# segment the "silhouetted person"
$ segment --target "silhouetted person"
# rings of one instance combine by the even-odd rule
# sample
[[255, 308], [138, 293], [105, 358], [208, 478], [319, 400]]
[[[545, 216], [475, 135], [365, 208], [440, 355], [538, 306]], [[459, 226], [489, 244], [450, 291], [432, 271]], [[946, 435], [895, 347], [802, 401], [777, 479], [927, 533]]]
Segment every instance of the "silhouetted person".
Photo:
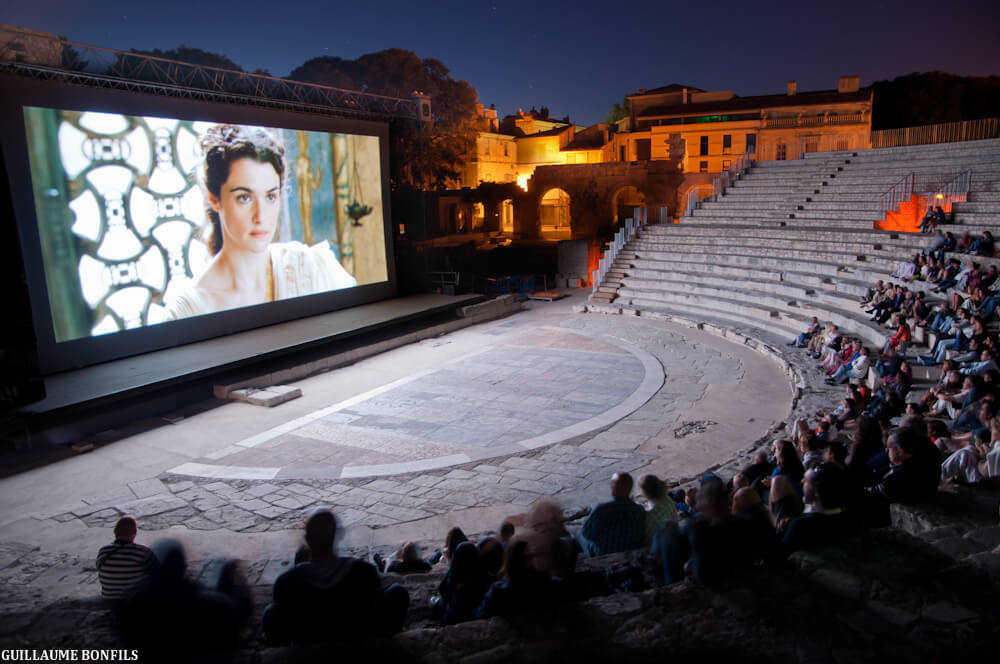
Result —
[[409, 595], [403, 587], [395, 584], [383, 590], [378, 572], [372, 564], [353, 558], [337, 556], [333, 550], [337, 527], [335, 515], [329, 509], [319, 509], [310, 516], [305, 526], [305, 537], [311, 558], [279, 576], [274, 585], [272, 603], [264, 610], [263, 627], [268, 640], [273, 645], [325, 641], [332, 642], [378, 635], [391, 635], [401, 630], [408, 609]]
[[128, 646], [157, 653], [232, 647], [236, 644], [252, 610], [252, 601], [244, 578], [236, 560], [223, 564], [214, 589], [205, 588], [188, 577], [186, 554], [178, 541], [169, 539], [156, 541], [151, 548], [159, 561], [159, 568], [151, 577], [134, 586], [122, 596], [121, 625]]
[[532, 557], [529, 542], [524, 540], [515, 540], [506, 548], [504, 570], [506, 578], [493, 584], [489, 589], [477, 613], [478, 617], [508, 616], [545, 610], [564, 602], [568, 597], [565, 583], [559, 579], [554, 579], [544, 572], [533, 568], [530, 561]]

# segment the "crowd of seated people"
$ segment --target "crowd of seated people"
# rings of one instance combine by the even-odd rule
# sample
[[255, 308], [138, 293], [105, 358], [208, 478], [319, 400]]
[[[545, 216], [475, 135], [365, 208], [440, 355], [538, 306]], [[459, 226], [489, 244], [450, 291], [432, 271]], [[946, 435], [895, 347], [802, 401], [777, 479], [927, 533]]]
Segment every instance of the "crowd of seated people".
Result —
[[[295, 566], [274, 581], [273, 600], [263, 612], [263, 629], [269, 644], [325, 642], [395, 634], [403, 628], [411, 599], [404, 585], [383, 578], [382, 574], [407, 575], [443, 570], [431, 614], [443, 624], [535, 611], [623, 588], [611, 576], [577, 571], [578, 558], [645, 549], [662, 584], [690, 577], [709, 584], [755, 565], [777, 564], [791, 552], [833, 544], [888, 524], [890, 504], [923, 502], [935, 494], [941, 480], [969, 483], [1000, 477], [1000, 341], [987, 325], [1000, 305], [998, 270], [943, 257], [950, 239], [935, 231], [936, 247], [915, 260], [915, 277], [933, 284], [950, 298], [932, 307], [922, 292], [879, 280], [861, 301], [873, 320], [894, 329], [878, 352], [815, 317], [789, 345], [806, 349], [825, 371], [828, 383], [845, 386], [838, 406], [794, 425], [793, 435], [753, 454], [752, 462], [726, 482], [711, 473], [689, 488], [670, 492], [666, 483], [652, 474], [640, 478], [637, 500], [632, 476], [622, 471], [611, 476], [610, 499], [595, 505], [580, 528], [571, 534], [559, 505], [543, 500], [526, 515], [504, 521], [495, 534], [472, 543], [459, 527], [449, 530], [442, 548], [425, 561], [416, 542], [405, 542], [388, 561], [375, 556], [374, 564], [335, 553], [336, 517], [327, 509], [314, 511], [305, 522], [305, 546], [295, 557]], [[182, 643], [198, 649], [228, 647], [239, 642], [252, 612], [250, 593], [238, 562], [222, 560], [208, 585], [190, 579], [183, 547], [168, 539], [146, 547], [136, 543], [136, 519], [124, 516], [115, 526], [113, 543], [101, 548], [96, 562], [104, 600], [112, 607], [126, 644], [169, 651]], [[906, 353], [912, 337], [911, 323], [937, 335], [937, 344], [918, 361], [941, 366], [935, 384], [917, 401], [907, 402], [913, 379]], [[953, 249], [977, 252], [985, 245], [964, 237]], [[992, 235], [982, 237], [992, 254]], [[866, 384], [870, 372], [876, 377], [871, 390]]]

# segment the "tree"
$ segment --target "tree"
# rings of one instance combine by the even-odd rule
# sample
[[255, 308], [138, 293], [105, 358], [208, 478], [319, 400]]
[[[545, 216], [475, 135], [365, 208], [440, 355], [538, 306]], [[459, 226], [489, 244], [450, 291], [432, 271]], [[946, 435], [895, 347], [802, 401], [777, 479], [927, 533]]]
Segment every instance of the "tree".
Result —
[[1000, 115], [1000, 77], [965, 77], [943, 72], [912, 73], [889, 81], [879, 81], [873, 84], [873, 129], [884, 129], [972, 120]]
[[131, 49], [131, 53], [139, 54], [183, 62], [196, 65], [212, 67], [236, 71], [244, 71], [241, 67], [225, 55], [206, 51], [199, 48], [182, 45], [175, 48], [167, 50], [154, 49], [148, 50]]
[[465, 158], [474, 149], [477, 132], [476, 90], [467, 82], [453, 79], [444, 64], [435, 59], [422, 59], [413, 52], [402, 49], [388, 49], [349, 60], [328, 56], [309, 60], [289, 74], [291, 79], [409, 99], [416, 90], [431, 97], [432, 122], [419, 126], [410, 118], [395, 119], [391, 124], [390, 141], [390, 178], [393, 188], [409, 185], [426, 189], [443, 188], [459, 178]]
[[88, 61], [82, 59], [78, 50], [69, 45], [67, 37], [60, 35], [59, 39], [61, 43], [61, 68], [76, 71], [84, 71], [89, 65]]
[[627, 97], [623, 99], [622, 104], [614, 103], [607, 113], [606, 120], [607, 124], [614, 124], [623, 119], [631, 115], [630, 103]]

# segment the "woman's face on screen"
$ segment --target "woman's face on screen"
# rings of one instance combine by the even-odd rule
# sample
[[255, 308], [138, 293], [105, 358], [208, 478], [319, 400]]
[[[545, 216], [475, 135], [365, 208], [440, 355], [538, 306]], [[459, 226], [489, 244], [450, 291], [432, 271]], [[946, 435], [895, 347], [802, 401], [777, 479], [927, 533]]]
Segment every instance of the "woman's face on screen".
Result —
[[223, 239], [223, 250], [247, 251], [256, 253], [265, 252], [274, 235], [279, 217], [281, 180], [272, 164], [245, 158], [231, 163], [228, 179], [223, 183], [218, 198], [210, 194], [210, 201], [213, 208], [220, 215]]

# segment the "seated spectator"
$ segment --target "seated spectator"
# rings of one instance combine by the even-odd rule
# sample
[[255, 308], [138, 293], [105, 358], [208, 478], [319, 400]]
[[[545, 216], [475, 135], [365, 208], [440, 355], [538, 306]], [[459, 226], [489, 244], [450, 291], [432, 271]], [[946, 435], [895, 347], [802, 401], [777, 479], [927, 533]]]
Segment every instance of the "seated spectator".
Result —
[[846, 472], [848, 451], [847, 446], [842, 442], [837, 440], [829, 443], [825, 451], [824, 459], [824, 463], [833, 465]]
[[739, 474], [743, 477], [748, 486], [753, 486], [758, 485], [760, 480], [771, 475], [774, 468], [769, 459], [768, 451], [765, 447], [757, 450], [751, 459], [752, 463], [748, 466], [741, 470]]
[[446, 535], [444, 548], [436, 551], [428, 561], [433, 565], [440, 563], [446, 566], [450, 566], [451, 557], [458, 545], [468, 540], [461, 528], [452, 527]]
[[481, 566], [486, 573], [491, 583], [497, 579], [503, 564], [504, 547], [500, 541], [494, 537], [486, 537], [477, 544], [477, 548]]
[[649, 545], [653, 534], [668, 521], [677, 521], [677, 511], [674, 503], [667, 494], [667, 484], [654, 475], [646, 474], [640, 480], [640, 491], [647, 502], [646, 513], [644, 544]]
[[836, 327], [832, 322], [827, 321], [822, 331], [810, 338], [807, 344], [807, 352], [810, 356], [817, 357], [828, 340], [836, 331]]
[[598, 505], [593, 509], [577, 535], [577, 539], [585, 556], [597, 556], [624, 551], [641, 547], [643, 543], [646, 517], [644, 508], [632, 501], [630, 496], [633, 486], [633, 479], [627, 472], [614, 473], [611, 482], [611, 491], [613, 500]]
[[279, 576], [273, 586], [273, 602], [264, 610], [263, 627], [269, 643], [274, 645], [355, 639], [378, 635], [393, 635], [402, 628], [409, 602], [409, 594], [402, 586], [395, 584], [383, 589], [379, 575], [374, 566], [358, 559], [338, 556], [334, 551], [337, 524], [333, 511], [320, 509], [313, 512], [306, 522], [305, 537], [311, 558]]
[[942, 249], [945, 244], [945, 238], [944, 233], [940, 230], [936, 230], [928, 244], [923, 250], [923, 254], [927, 256], [936, 256], [942, 253]]
[[937, 491], [941, 470], [941, 454], [932, 442], [913, 427], [900, 427], [890, 431], [886, 444], [891, 469], [875, 485], [867, 489], [865, 505], [868, 523], [875, 526], [889, 525], [889, 504], [894, 503], [916, 503], [932, 497]]
[[969, 250], [974, 240], [968, 231], [964, 231], [956, 246], [956, 252], [961, 253], [968, 253]]
[[861, 307], [864, 308], [876, 304], [884, 298], [887, 291], [887, 288], [884, 282], [880, 279], [873, 288], [869, 288], [864, 296], [861, 297]]
[[992, 257], [994, 252], [994, 239], [990, 231], [984, 231], [983, 236], [981, 238], [974, 240], [969, 249], [969, 253], [981, 256]]
[[817, 317], [813, 316], [807, 329], [794, 339], [787, 344], [790, 346], [794, 346], [800, 348], [806, 347], [809, 341], [812, 337], [820, 332], [821, 327]]
[[156, 571], [124, 593], [121, 599], [121, 627], [127, 646], [158, 654], [232, 647], [238, 643], [240, 635], [252, 612], [252, 601], [247, 583], [236, 561], [229, 561], [222, 565], [213, 589], [205, 588], [188, 576], [186, 553], [176, 540], [158, 540], [151, 547], [159, 562]]
[[515, 533], [515, 527], [510, 521], [506, 520], [501, 524], [498, 534], [498, 540], [504, 548], [510, 543]]
[[698, 489], [697, 516], [681, 524], [669, 522], [656, 533], [651, 551], [662, 563], [662, 582], [669, 584], [682, 580], [686, 572], [699, 581], [712, 583], [732, 572], [743, 570], [767, 554], [768, 547], [762, 543], [769, 537], [773, 538], [773, 532], [765, 521], [751, 517], [743, 521], [733, 517], [722, 479], [710, 475]]
[[991, 449], [1000, 450], [1000, 445], [991, 443], [993, 431], [1000, 429], [1000, 425], [991, 427], [991, 430], [981, 429], [976, 432], [973, 444], [961, 447], [949, 455], [943, 463], [941, 469], [942, 480], [950, 480], [966, 483], [977, 483], [988, 477], [996, 477], [996, 462], [1000, 460], [1000, 454], [995, 454], [993, 468], [989, 464]]
[[921, 222], [920, 229], [920, 233], [927, 233], [932, 231], [937, 227], [938, 223], [932, 206], [928, 206], [928, 209]]
[[823, 463], [825, 455], [824, 446], [820, 438], [816, 435], [810, 432], [799, 437], [799, 448], [802, 454], [802, 466], [807, 469]]
[[467, 541], [459, 544], [455, 550], [449, 569], [439, 585], [439, 591], [442, 601], [442, 613], [441, 617], [443, 624], [455, 624], [474, 619], [476, 611], [483, 599], [491, 583], [489, 575], [481, 563], [477, 546]]
[[772, 476], [764, 484], [770, 488], [769, 503], [770, 511], [775, 524], [786, 518], [796, 516], [802, 511], [801, 494], [801, 482], [804, 475], [804, 468], [794, 446], [791, 441], [781, 441], [777, 457], [777, 466]]
[[546, 610], [567, 601], [568, 593], [565, 583], [560, 579], [554, 579], [544, 572], [536, 569], [532, 565], [532, 555], [528, 541], [517, 539], [505, 550], [504, 574], [505, 578], [492, 584], [486, 594], [476, 614], [480, 618], [515, 615]]
[[799, 550], [806, 550], [835, 544], [859, 533], [861, 529], [858, 521], [844, 509], [846, 505], [849, 485], [846, 473], [836, 465], [823, 464], [807, 471], [803, 481], [805, 512], [783, 524], [782, 548], [788, 553]]
[[867, 375], [870, 365], [870, 356], [867, 347], [861, 346], [856, 357], [853, 358], [850, 364], [841, 365], [833, 374], [830, 378], [826, 379], [827, 384], [846, 384], [850, 379], [860, 380], [864, 379]]
[[102, 591], [102, 599], [112, 602], [117, 602], [125, 591], [137, 583], [153, 574], [158, 567], [158, 561], [150, 549], [134, 542], [137, 535], [137, 522], [133, 516], [125, 515], [119, 519], [114, 528], [114, 542], [101, 548], [97, 554], [96, 567]]
[[519, 538], [529, 542], [529, 549], [532, 553], [532, 568], [562, 579], [569, 579], [574, 573], [578, 555], [578, 550], [575, 539], [566, 529], [563, 510], [555, 501], [544, 500], [535, 504], [526, 517], [525, 528]]
[[1000, 370], [1000, 367], [996, 364], [994, 354], [991, 348], [986, 347], [981, 350], [979, 361], [963, 363], [959, 373], [966, 375], [984, 376], [987, 372]]
[[947, 224], [947, 219], [946, 214], [941, 206], [936, 206], [934, 212], [934, 216], [936, 225]]
[[429, 572], [432, 568], [431, 564], [421, 558], [420, 546], [413, 542], [406, 542], [396, 553], [393, 560], [389, 562], [386, 572], [398, 574], [423, 573]]
[[911, 329], [908, 325], [905, 317], [901, 316], [899, 319], [899, 325], [895, 334], [891, 337], [887, 337], [885, 344], [882, 350], [883, 355], [887, 353], [889, 348], [894, 348], [899, 356], [904, 356], [906, 347], [912, 337]]

